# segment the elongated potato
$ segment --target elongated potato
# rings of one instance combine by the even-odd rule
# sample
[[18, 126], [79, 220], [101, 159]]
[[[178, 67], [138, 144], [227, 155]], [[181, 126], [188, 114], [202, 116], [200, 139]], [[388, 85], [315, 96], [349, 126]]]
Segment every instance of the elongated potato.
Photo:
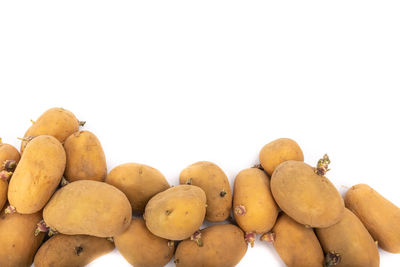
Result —
[[350, 209], [361, 221], [375, 240], [377, 240], [379, 245], [385, 250], [394, 253], [400, 253], [400, 231], [399, 227], [400, 219], [400, 209], [395, 205], [366, 184], [358, 184], [349, 189], [345, 196], [345, 201], [346, 207]]
[[[26, 138], [35, 137], [41, 135], [49, 135], [55, 137], [58, 141], [62, 143], [73, 133], [79, 130], [79, 122], [73, 113], [65, 109], [61, 108], [51, 108], [45, 112], [36, 120], [26, 132], [24, 136]], [[27, 144], [27, 141], [23, 141], [21, 144], [21, 153], [23, 152]]]
[[106, 179], [105, 182], [114, 186], [121, 190], [128, 198], [131, 204], [134, 214], [143, 214], [146, 205], [151, 198], [158, 193], [164, 191], [170, 187], [163, 174], [156, 169], [143, 164], [133, 163], [127, 163], [118, 166], [111, 170]]
[[20, 155], [17, 149], [11, 145], [4, 143], [2, 143], [2, 139], [0, 137], [0, 171], [4, 170], [4, 165], [7, 160], [13, 160], [17, 163], [18, 163], [20, 159]]
[[[270, 231], [274, 225], [278, 214], [278, 208], [272, 196], [270, 189], [270, 181], [267, 175], [262, 170], [255, 168], [249, 168], [241, 171], [236, 177], [234, 185], [234, 197], [233, 202], [235, 219], [239, 226], [248, 234], [252, 234], [257, 233], [258, 234]], [[252, 243], [255, 241], [250, 238], [246, 238]]]
[[114, 241], [117, 248], [122, 255], [132, 266], [139, 267], [163, 267], [168, 263], [173, 256], [174, 250], [174, 242], [155, 236], [147, 229], [143, 219], [133, 219], [128, 229], [120, 235], [114, 237]]
[[102, 238], [84, 235], [69, 235], [57, 234], [45, 242], [36, 253], [34, 260], [34, 267], [51, 267], [55, 266], [60, 267], [83, 267], [85, 266], [97, 258], [111, 252], [114, 248], [114, 244], [106, 239]]
[[203, 190], [197, 186], [189, 185], [179, 185], [157, 194], [149, 201], [145, 209], [144, 219], [145, 219], [147, 228], [155, 235], [170, 240], [182, 240], [190, 237], [193, 233], [199, 229], [203, 222], [206, 211], [206, 196]]
[[180, 179], [179, 177], [180, 184], [189, 184], [197, 186], [203, 189], [206, 194], [207, 200], [206, 220], [213, 222], [220, 222], [225, 220], [229, 217], [232, 204], [232, 195], [228, 179], [225, 173], [218, 166], [213, 163], [205, 161], [201, 161], [193, 164], [184, 169], [180, 174]]
[[43, 212], [43, 216], [46, 224], [52, 229], [64, 234], [72, 235], [76, 235], [80, 234], [101, 237], [111, 237], [120, 234], [127, 229], [131, 220], [131, 207], [129, 201], [123, 193], [115, 187], [102, 182], [87, 180], [82, 180], [68, 184], [56, 192], [46, 206]]
[[344, 209], [344, 203], [342, 198], [338, 191], [335, 187], [325, 176], [316, 174], [314, 168], [303, 162], [297, 161], [285, 161], [276, 168], [271, 179], [271, 190], [275, 200], [281, 209], [287, 214], [299, 223], [313, 227], [327, 227], [336, 223], [342, 218]]
[[8, 199], [11, 205], [15, 207], [18, 212], [24, 214], [29, 214], [34, 213], [42, 209], [48, 201], [56, 189], [60, 182], [65, 168], [66, 160], [65, 152], [60, 142], [54, 137], [46, 135], [42, 135], [34, 138], [27, 146], [9, 184], [8, 195]]
[[264, 146], [261, 150], [259, 154], [259, 158], [261, 165], [266, 172], [271, 176], [276, 167], [280, 165], [282, 162], [290, 160], [300, 161], [304, 161], [304, 156], [302, 151], [298, 144], [294, 140], [286, 138], [280, 138], [269, 143]]
[[[379, 267], [379, 255], [377, 246], [365, 227], [357, 217], [349, 210], [345, 209], [344, 215], [340, 222], [327, 228], [316, 229], [316, 233], [324, 251], [327, 255], [326, 261], [329, 261], [332, 254], [339, 254], [335, 257], [340, 257], [340, 262], [334, 266], [343, 267]], [[331, 266], [327, 262], [326, 265]]]
[[64, 176], [69, 182], [80, 180], [87, 180], [104, 181], [107, 174], [106, 158], [99, 140], [94, 134], [88, 131], [80, 131], [72, 134], [65, 140], [64, 147], [66, 153], [67, 161]]
[[178, 246], [175, 255], [175, 263], [177, 267], [232, 267], [237, 265], [244, 256], [247, 250], [247, 245], [244, 239], [244, 234], [241, 229], [231, 224], [220, 224], [211, 226], [204, 229], [194, 238], [196, 240], [183, 240]]
[[0, 267], [28, 267], [32, 264], [34, 256], [44, 237], [44, 233], [39, 233], [39, 235], [35, 237], [35, 231], [38, 222], [42, 219], [41, 212], [39, 212], [32, 214], [24, 215], [16, 213], [10, 214], [5, 214], [3, 209], [0, 215]]

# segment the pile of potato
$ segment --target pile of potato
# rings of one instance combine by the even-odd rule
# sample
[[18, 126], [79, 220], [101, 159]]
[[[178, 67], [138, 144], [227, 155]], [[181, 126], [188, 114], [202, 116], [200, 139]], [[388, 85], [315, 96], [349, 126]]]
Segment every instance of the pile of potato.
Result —
[[[180, 185], [170, 186], [162, 173], [152, 167], [137, 163], [126, 163], [116, 167], [107, 174], [106, 159], [101, 145], [94, 133], [80, 130], [81, 122], [69, 111], [59, 108], [52, 108], [41, 115], [26, 132], [22, 140], [20, 151], [10, 145], [0, 142], [0, 267], [30, 266], [33, 262], [35, 267], [84, 266], [96, 258], [113, 250], [115, 246], [129, 263], [136, 267], [156, 267], [165, 265], [173, 258], [177, 267], [229, 267], [237, 265], [245, 254], [249, 243], [252, 247], [258, 236], [264, 241], [271, 242], [286, 265], [295, 267], [350, 266], [374, 267], [379, 265], [378, 245], [383, 249], [393, 253], [400, 253], [400, 210], [366, 184], [352, 186], [343, 199], [333, 184], [325, 176], [330, 162], [327, 154], [313, 167], [305, 163], [302, 150], [294, 140], [284, 138], [276, 140], [264, 146], [259, 153], [260, 165], [243, 170], [236, 176], [233, 193], [226, 175], [222, 169], [213, 163], [204, 161], [192, 164], [181, 171], [179, 179]], [[217, 223], [200, 230], [204, 220]]]

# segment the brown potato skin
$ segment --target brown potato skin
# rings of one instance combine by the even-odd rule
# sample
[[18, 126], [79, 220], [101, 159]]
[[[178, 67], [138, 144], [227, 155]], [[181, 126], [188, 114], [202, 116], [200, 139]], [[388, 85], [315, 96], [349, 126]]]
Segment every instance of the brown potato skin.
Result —
[[[49, 135], [55, 137], [59, 142], [63, 143], [69, 135], [79, 130], [79, 122], [73, 113], [65, 109], [61, 108], [51, 108], [43, 113], [31, 126], [25, 133], [24, 137], [35, 137], [41, 135]], [[22, 154], [28, 142], [22, 141], [20, 150]]]
[[0, 180], [0, 211], [3, 208], [5, 203], [6, 203], [7, 199], [8, 183], [8, 182], [1, 179]]
[[[186, 184], [191, 177], [191, 184], [202, 188], [206, 194], [207, 198], [207, 203], [206, 220], [212, 222], [220, 222], [225, 220], [229, 217], [232, 204], [232, 194], [227, 177], [223, 170], [213, 163], [205, 161], [197, 162], [185, 168], [180, 174], [179, 180], [180, 184]], [[221, 192], [225, 192], [224, 196], [221, 196]]]
[[168, 263], [173, 256], [174, 252], [174, 246], [168, 246], [168, 240], [153, 235], [147, 228], [144, 220], [140, 218], [141, 219], [132, 219], [130, 226], [124, 233], [115, 237], [114, 238], [115, 245], [121, 254], [132, 266], [139, 267], [163, 267]]
[[246, 232], [246, 233], [253, 232], [260, 234], [270, 231], [274, 225], [278, 215], [278, 207], [273, 198], [270, 188], [270, 180], [264, 171], [256, 168], [249, 168], [241, 171], [236, 177], [234, 184], [233, 207], [243, 206], [245, 209], [245, 215], [239, 215], [234, 212], [234, 217], [240, 228]]
[[4, 166], [3, 165], [6, 160], [14, 160], [18, 163], [20, 159], [20, 155], [17, 149], [11, 145], [3, 143], [2, 142], [0, 137], [0, 171], [4, 170]]
[[133, 163], [127, 163], [118, 166], [111, 170], [107, 176], [105, 182], [114, 186], [121, 190], [128, 198], [131, 204], [134, 214], [143, 214], [145, 207], [150, 199], [155, 195], [160, 192], [167, 190], [170, 186], [168, 182], [162, 173], [156, 169], [143, 164]]
[[24, 214], [29, 214], [34, 213], [42, 209], [48, 201], [56, 189], [60, 182], [65, 168], [66, 160], [65, 152], [60, 142], [54, 137], [47, 135], [43, 135], [34, 138], [27, 146], [25, 152], [22, 156], [9, 184], [8, 195], [8, 199], [11, 205], [15, 207], [18, 212]]
[[247, 250], [247, 244], [244, 239], [244, 232], [238, 227], [231, 224], [221, 224], [217, 225], [213, 225], [201, 230], [201, 237], [203, 244], [201, 248], [196, 242], [189, 239], [181, 242], [178, 246], [175, 255], [175, 263], [177, 267], [232, 267], [237, 265], [244, 256]]
[[378, 241], [378, 245], [387, 251], [394, 253], [400, 253], [400, 231], [399, 227], [400, 219], [400, 209], [369, 186], [365, 184], [359, 184], [350, 188], [345, 195], [345, 206], [349, 209], [358, 217], [367, 229], [374, 239]]
[[87, 180], [80, 180], [66, 185], [55, 193], [43, 211], [43, 217], [47, 225], [53, 229], [61, 233], [71, 235], [90, 235], [100, 237], [111, 237], [120, 234], [127, 229], [131, 220], [131, 207], [129, 201], [123, 193], [115, 187], [102, 182]]
[[285, 161], [276, 168], [271, 179], [271, 190], [276, 202], [283, 211], [299, 223], [313, 227], [327, 227], [336, 223], [342, 218], [344, 210], [344, 202], [340, 194], [333, 184], [325, 177], [315, 174], [313, 168], [304, 162], [296, 161]]
[[34, 267], [51, 267], [55, 266], [60, 267], [83, 267], [85, 266], [97, 258], [111, 252], [114, 248], [114, 244], [104, 238], [102, 238], [84, 235], [71, 235], [57, 234], [45, 242], [36, 253], [34, 260]]
[[260, 151], [259, 156], [260, 163], [264, 170], [271, 176], [276, 167], [280, 165], [282, 162], [290, 160], [300, 161], [304, 161], [304, 156], [302, 151], [298, 144], [294, 140], [287, 138], [281, 138], [273, 141], [265, 145]]
[[28, 267], [32, 264], [34, 256], [44, 237], [44, 233], [41, 233], [37, 236], [34, 235], [37, 224], [42, 219], [41, 212], [36, 212], [38, 213], [24, 215], [16, 213], [10, 214], [5, 214], [3, 209], [0, 214], [0, 267]]
[[378, 267], [380, 262], [378, 249], [377, 246], [365, 227], [357, 217], [350, 210], [345, 209], [344, 215], [340, 222], [330, 227], [315, 229], [319, 240], [325, 253], [331, 252], [333, 251], [340, 254], [341, 260], [336, 266], [341, 267]]
[[288, 267], [322, 267], [324, 259], [323, 251], [317, 238], [312, 228], [307, 228], [303, 225], [298, 223], [285, 214], [279, 215], [279, 217], [272, 231], [275, 235], [275, 240], [273, 244], [280, 257]]
[[155, 235], [170, 240], [182, 240], [190, 237], [193, 233], [199, 229], [203, 222], [206, 211], [206, 196], [203, 190], [197, 186], [189, 185], [178, 185], [155, 195], [148, 203], [145, 209], [144, 219], [145, 219], [147, 228]]
[[64, 146], [66, 153], [67, 161], [64, 176], [67, 181], [71, 182], [79, 180], [85, 180], [104, 181], [107, 174], [106, 158], [100, 142], [96, 136], [92, 132], [86, 131], [78, 131], [69, 136], [65, 141]]

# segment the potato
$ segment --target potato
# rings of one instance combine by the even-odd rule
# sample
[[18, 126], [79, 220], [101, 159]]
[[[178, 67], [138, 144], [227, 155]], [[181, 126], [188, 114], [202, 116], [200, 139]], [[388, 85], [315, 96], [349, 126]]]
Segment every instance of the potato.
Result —
[[3, 171], [4, 169], [4, 165], [7, 160], [13, 160], [17, 163], [18, 163], [20, 159], [20, 155], [17, 149], [11, 145], [3, 143], [2, 144], [2, 140], [0, 137], [0, 171]]
[[241, 171], [236, 177], [234, 185], [234, 197], [233, 201], [234, 213], [234, 217], [240, 228], [246, 232], [246, 236], [249, 232], [250, 234], [247, 239], [253, 244], [254, 240], [250, 237], [255, 237], [254, 233], [258, 234], [268, 232], [274, 226], [278, 213], [278, 208], [272, 196], [270, 189], [270, 180], [263, 170], [255, 168], [249, 168]]
[[133, 219], [128, 229], [120, 235], [114, 237], [115, 246], [126, 260], [133, 266], [138, 267], [163, 267], [169, 262], [173, 255], [174, 251], [174, 242], [153, 235], [147, 228], [143, 219]]
[[[72, 112], [69, 111], [62, 108], [51, 108], [42, 114], [31, 126], [26, 132], [24, 136], [26, 138], [35, 137], [41, 135], [50, 135], [56, 138], [59, 142], [63, 143], [71, 134], [79, 130], [80, 123]], [[21, 153], [24, 151], [27, 141], [23, 141], [21, 144]]]
[[131, 207], [129, 201], [123, 193], [115, 187], [102, 182], [87, 180], [82, 180], [70, 183], [63, 187], [55, 193], [43, 211], [44, 220], [48, 227], [61, 233], [71, 235], [76, 235], [80, 234], [101, 237], [111, 237], [119, 234], [126, 230], [130, 223], [131, 219]]
[[107, 174], [106, 158], [101, 145], [97, 137], [92, 133], [88, 131], [80, 131], [72, 134], [65, 140], [64, 147], [66, 152], [67, 160], [64, 176], [67, 181], [71, 182], [79, 180], [87, 180], [104, 181]]
[[34, 138], [27, 146], [9, 184], [8, 195], [8, 199], [11, 205], [15, 207], [18, 212], [24, 214], [29, 214], [34, 213], [42, 209], [48, 201], [56, 189], [60, 182], [65, 168], [66, 160], [65, 152], [60, 142], [54, 137], [47, 135], [43, 135]]
[[8, 183], [7, 181], [3, 180], [0, 177], [0, 211], [4, 206], [5, 202], [6, 204], [7, 199]]
[[303, 153], [300, 147], [294, 140], [286, 138], [280, 138], [269, 143], [264, 146], [261, 150], [259, 154], [259, 158], [261, 165], [266, 172], [271, 176], [276, 167], [280, 165], [283, 162], [290, 160], [300, 161], [304, 161]]
[[325, 176], [316, 174], [315, 169], [303, 162], [297, 161], [285, 161], [276, 168], [271, 179], [271, 190], [275, 200], [281, 209], [293, 219], [302, 224], [314, 227], [327, 227], [336, 223], [342, 218], [344, 209], [344, 203], [342, 198], [338, 191], [335, 187]]
[[33, 214], [24, 215], [16, 213], [10, 214], [5, 214], [3, 209], [0, 215], [0, 267], [28, 267], [32, 264], [34, 256], [44, 238], [44, 234], [40, 233], [35, 237], [35, 231], [37, 224], [42, 220], [41, 211]]
[[147, 202], [155, 195], [160, 192], [164, 191], [170, 187], [167, 181], [161, 172], [147, 165], [135, 163], [127, 163], [118, 166], [111, 170], [107, 176], [105, 182], [114, 186], [121, 190], [128, 198], [131, 204], [134, 214], [143, 214]]
[[102, 238], [84, 235], [71, 235], [57, 234], [44, 243], [37, 252], [34, 261], [34, 267], [51, 267], [55, 266], [60, 267], [83, 267], [85, 266], [97, 258], [111, 252], [114, 248], [114, 244], [106, 239]]
[[[343, 267], [379, 267], [379, 255], [377, 246], [365, 227], [357, 217], [350, 210], [345, 209], [343, 218], [336, 224], [326, 228], [316, 229], [316, 232], [324, 251], [328, 254], [326, 260], [330, 260], [330, 255], [335, 254], [340, 258], [340, 262], [334, 266]], [[326, 261], [327, 266], [330, 266]]]
[[229, 217], [232, 205], [232, 195], [228, 179], [225, 173], [218, 166], [213, 163], [205, 161], [201, 161], [193, 164], [184, 169], [180, 174], [179, 180], [180, 184], [189, 184], [197, 186], [205, 191], [207, 199], [206, 220], [213, 222], [220, 222], [225, 220]]
[[394, 253], [400, 253], [400, 230], [398, 226], [400, 219], [400, 209], [369, 186], [365, 184], [360, 184], [354, 186], [349, 189], [345, 196], [345, 204], [361, 221], [375, 240], [377, 240], [379, 245], [385, 250]]
[[182, 240], [189, 237], [200, 228], [204, 219], [206, 211], [206, 196], [203, 190], [197, 186], [189, 185], [179, 185], [157, 194], [149, 201], [145, 209], [144, 219], [145, 219], [147, 228], [155, 235], [170, 240]]
[[247, 245], [244, 239], [244, 234], [241, 229], [231, 224], [220, 224], [216, 225], [210, 226], [202, 230], [193, 238], [191, 238], [196, 240], [186, 240], [179, 243], [175, 255], [175, 263], [177, 267], [232, 267], [238, 264], [245, 254], [247, 250]]

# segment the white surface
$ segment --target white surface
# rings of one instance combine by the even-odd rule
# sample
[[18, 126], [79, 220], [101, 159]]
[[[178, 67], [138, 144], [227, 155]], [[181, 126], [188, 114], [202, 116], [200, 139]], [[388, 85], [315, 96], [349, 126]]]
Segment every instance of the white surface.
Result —
[[[0, 6], [0, 45], [1, 135], [4, 141], [19, 146], [16, 137], [22, 136], [30, 124], [29, 119], [35, 119], [45, 110], [54, 106], [61, 106], [74, 112], [80, 119], [88, 122], [84, 128], [92, 131], [100, 138], [106, 153], [109, 169], [124, 162], [140, 162], [156, 167], [167, 176], [171, 184], [177, 184], [179, 172], [186, 166], [198, 160], [208, 160], [217, 163], [228, 175], [231, 181], [240, 170], [256, 163], [259, 150], [266, 143], [280, 137], [290, 137], [298, 141], [304, 151], [306, 162], [313, 164], [327, 151], [332, 159], [331, 171], [327, 174], [339, 189], [362, 182], [368, 184], [400, 206], [399, 181], [399, 98], [395, 91], [400, 89], [400, 6], [398, 1], [248, 1], [69, 1], [1, 1]], [[257, 243], [256, 247], [249, 250], [239, 266], [284, 266], [273, 249], [265, 244]], [[116, 252], [94, 261], [90, 266], [129, 266]], [[400, 255], [381, 253], [381, 266], [400, 266]]]

